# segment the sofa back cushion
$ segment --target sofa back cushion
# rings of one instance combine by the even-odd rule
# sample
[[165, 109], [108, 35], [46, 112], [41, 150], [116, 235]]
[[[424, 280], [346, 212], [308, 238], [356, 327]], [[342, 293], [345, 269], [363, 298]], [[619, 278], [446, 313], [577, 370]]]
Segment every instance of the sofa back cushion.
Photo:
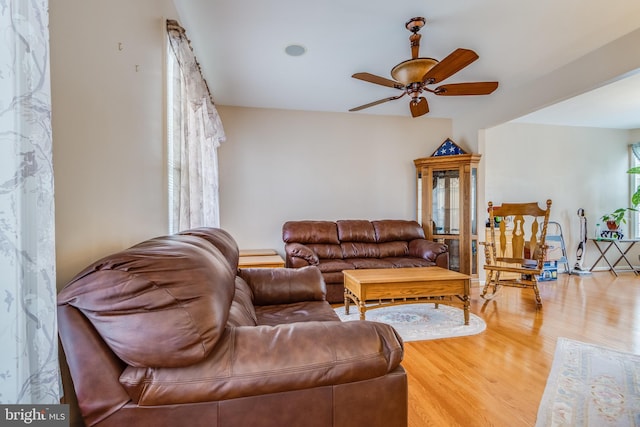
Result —
[[425, 237], [424, 231], [417, 221], [401, 220], [381, 220], [372, 222], [376, 235], [376, 241], [379, 243], [394, 241], [410, 241], [416, 239], [424, 239]]
[[372, 223], [367, 220], [338, 220], [335, 225], [337, 225], [338, 237], [341, 242], [351, 242], [374, 243], [376, 242], [376, 234]]
[[296, 242], [300, 243], [321, 244], [340, 244], [338, 237], [336, 223], [331, 221], [316, 221], [306, 220], [304, 221], [287, 221], [283, 226], [283, 241], [286, 243], [292, 243]]
[[186, 235], [175, 235], [152, 239], [115, 254], [106, 257], [90, 266], [74, 278], [58, 295], [58, 305], [68, 304], [80, 310], [91, 323], [114, 353], [129, 365], [140, 367], [177, 367], [190, 365], [205, 359], [219, 340], [225, 329], [234, 292], [235, 270], [230, 267], [222, 253], [208, 241], [198, 237]]
[[209, 227], [201, 227], [180, 232], [179, 235], [187, 235], [199, 237], [206, 240], [218, 249], [222, 254], [232, 270], [237, 271], [239, 259], [239, 248], [230, 233], [222, 229]]

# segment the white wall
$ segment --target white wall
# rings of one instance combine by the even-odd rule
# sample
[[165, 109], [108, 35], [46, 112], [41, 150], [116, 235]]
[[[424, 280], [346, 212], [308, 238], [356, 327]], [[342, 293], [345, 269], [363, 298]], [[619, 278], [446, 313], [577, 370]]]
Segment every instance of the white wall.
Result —
[[323, 113], [232, 107], [218, 106], [227, 137], [219, 151], [221, 214], [221, 226], [232, 233], [242, 248], [273, 248], [283, 253], [281, 230], [284, 221], [307, 219], [333, 220], [350, 218], [367, 219], [399, 218], [404, 219], [416, 219], [414, 158], [430, 156], [451, 133], [451, 120], [445, 119], [390, 117], [345, 113]]
[[[550, 220], [561, 223], [571, 267], [576, 263], [575, 253], [579, 236], [578, 208], [584, 208], [588, 221], [588, 237], [593, 237], [595, 226], [602, 214], [615, 208], [629, 206], [629, 183], [627, 174], [629, 131], [622, 130], [509, 123], [486, 130], [481, 141], [482, 164], [481, 169], [484, 176], [484, 193], [481, 199], [484, 203], [479, 211], [482, 216], [479, 223], [484, 224], [487, 216], [486, 211], [487, 202], [500, 203], [504, 201], [517, 202], [537, 201], [542, 205], [549, 197], [553, 202]], [[588, 246], [584, 266], [589, 268], [597, 256], [596, 249]]]
[[[56, 210], [57, 279], [59, 288], [89, 262], [153, 236], [167, 233], [167, 213], [163, 105], [164, 18], [177, 18], [171, 0], [108, 1], [67, 0], [50, 3], [50, 24], [53, 140]], [[317, 113], [223, 107], [219, 108], [229, 140], [220, 149], [222, 223], [237, 239], [241, 247], [273, 247], [282, 251], [280, 231], [284, 220], [312, 218], [320, 219], [405, 217], [415, 217], [415, 191], [413, 159], [430, 155], [445, 138], [452, 136], [452, 123], [445, 119], [390, 117], [344, 113]], [[511, 196], [509, 182], [501, 182], [505, 167], [522, 169], [508, 162], [511, 156], [499, 148], [523, 144], [537, 156], [531, 167], [550, 165], [550, 175], [543, 176], [543, 184], [564, 179], [565, 186], [550, 191], [556, 214], [573, 227], [576, 207], [584, 207], [589, 211], [604, 210], [608, 204], [619, 205], [602, 194], [599, 202], [584, 203], [596, 194], [578, 180], [564, 176], [565, 169], [588, 180], [610, 170], [600, 166], [608, 154], [601, 147], [610, 143], [611, 131], [584, 130], [569, 139], [561, 129], [539, 135], [537, 129], [497, 128], [488, 130], [489, 137], [480, 151], [487, 161], [487, 195], [495, 199]], [[475, 136], [468, 141], [452, 138], [470, 152], [477, 152]], [[531, 198], [542, 200], [549, 196], [538, 187], [526, 190]], [[477, 134], [474, 120], [459, 124], [462, 130]], [[584, 163], [565, 156], [580, 146]], [[545, 151], [558, 149], [564, 143], [561, 156], [546, 157]], [[480, 213], [487, 199], [479, 195]], [[634, 140], [640, 140], [640, 130], [636, 130]], [[605, 186], [596, 179], [596, 189]]]
[[613, 82], [640, 68], [640, 56], [636, 53], [640, 44], [640, 29], [637, 29], [536, 80], [527, 82], [518, 87], [499, 89], [490, 96], [483, 98], [484, 108], [469, 111], [461, 118], [454, 122], [453, 138], [457, 141], [465, 144], [474, 150], [478, 147], [478, 129], [485, 129], [502, 124], [537, 110], [584, 93]]
[[53, 149], [55, 184], [57, 275], [58, 288], [62, 286], [85, 265], [113, 251], [127, 247], [146, 238], [167, 233], [167, 219], [163, 108], [164, 18], [176, 18], [171, 0], [102, 1], [65, 0], [50, 2], [50, 23]]

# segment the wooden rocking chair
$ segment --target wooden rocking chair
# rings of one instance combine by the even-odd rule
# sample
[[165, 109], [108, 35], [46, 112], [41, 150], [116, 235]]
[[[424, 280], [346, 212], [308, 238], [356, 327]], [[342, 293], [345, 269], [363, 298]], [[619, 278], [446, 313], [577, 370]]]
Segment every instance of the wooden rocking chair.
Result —
[[479, 243], [484, 245], [486, 280], [481, 296], [488, 300], [493, 298], [501, 286], [507, 286], [534, 289], [537, 306], [542, 306], [537, 277], [542, 274], [547, 247], [545, 242], [552, 200], [546, 200], [546, 209], [541, 209], [537, 203], [505, 203], [500, 206], [494, 206], [492, 202], [488, 202], [489, 222], [489, 234], [486, 242]]

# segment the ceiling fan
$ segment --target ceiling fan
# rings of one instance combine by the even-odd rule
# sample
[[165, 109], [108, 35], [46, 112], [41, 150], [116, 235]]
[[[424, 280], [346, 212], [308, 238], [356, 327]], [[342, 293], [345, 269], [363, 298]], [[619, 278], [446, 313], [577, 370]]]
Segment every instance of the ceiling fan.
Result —
[[417, 32], [427, 23], [424, 17], [414, 17], [405, 24], [406, 28], [412, 33], [410, 37], [412, 59], [401, 62], [391, 69], [391, 75], [393, 80], [368, 73], [357, 73], [352, 75], [353, 78], [376, 84], [393, 88], [403, 92], [399, 95], [382, 99], [350, 109], [349, 111], [359, 111], [386, 102], [398, 99], [408, 94], [411, 98], [409, 106], [413, 117], [419, 117], [429, 112], [429, 107], [426, 98], [422, 96], [423, 90], [441, 96], [487, 95], [493, 92], [498, 86], [498, 82], [477, 82], [445, 84], [432, 89], [428, 85], [436, 84], [448, 78], [473, 62], [480, 57], [473, 50], [458, 48], [441, 61], [430, 58], [419, 58], [419, 51], [421, 35]]

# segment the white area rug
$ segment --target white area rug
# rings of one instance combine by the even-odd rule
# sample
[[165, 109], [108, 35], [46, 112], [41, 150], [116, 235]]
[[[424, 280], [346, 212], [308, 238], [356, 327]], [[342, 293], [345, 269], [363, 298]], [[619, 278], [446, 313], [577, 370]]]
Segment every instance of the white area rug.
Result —
[[613, 427], [640, 426], [640, 355], [622, 352], [591, 344], [584, 343], [566, 338], [559, 338], [557, 344], [552, 366], [538, 411], [536, 427], [567, 426]]
[[[389, 324], [395, 328], [405, 342], [412, 341], [429, 340], [478, 334], [486, 329], [486, 323], [479, 317], [470, 312], [469, 325], [464, 325], [464, 313], [462, 309], [441, 304], [437, 310], [434, 303], [423, 303], [419, 304], [407, 304], [366, 310], [366, 320], [374, 321]], [[344, 306], [336, 307], [335, 311], [343, 321], [350, 321], [359, 320], [359, 312], [357, 307], [351, 303], [349, 315], [345, 315]]]

